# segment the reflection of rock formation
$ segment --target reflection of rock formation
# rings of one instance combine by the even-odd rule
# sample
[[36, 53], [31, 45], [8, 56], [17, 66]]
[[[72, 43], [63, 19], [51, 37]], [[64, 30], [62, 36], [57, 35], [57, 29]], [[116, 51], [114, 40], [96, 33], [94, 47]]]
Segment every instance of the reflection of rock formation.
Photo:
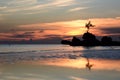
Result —
[[61, 44], [62, 43], [63, 44], [67, 44], [73, 46], [120, 46], [120, 42], [114, 41], [112, 41], [112, 38], [107, 36], [102, 37], [101, 41], [100, 42], [97, 38], [96, 40], [96, 36], [94, 34], [87, 32], [83, 34], [82, 38], [83, 40], [82, 41], [78, 38], [77, 37], [73, 37], [72, 41], [62, 40]]

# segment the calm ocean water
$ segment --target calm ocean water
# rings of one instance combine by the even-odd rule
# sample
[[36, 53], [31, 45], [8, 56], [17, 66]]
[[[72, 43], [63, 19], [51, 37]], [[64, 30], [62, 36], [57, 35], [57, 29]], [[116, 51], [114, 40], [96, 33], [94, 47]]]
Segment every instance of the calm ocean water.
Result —
[[[83, 46], [73, 47], [65, 45], [59, 45], [55, 44], [57, 45], [0, 45], [0, 80], [44, 80], [120, 80], [120, 47], [118, 46], [114, 46], [108, 47], [110, 46], [102, 47], [104, 46], [90, 47], [81, 47]], [[91, 70], [86, 69], [87, 59], [89, 59], [89, 63], [93, 65]]]
[[83, 46], [74, 47], [66, 45], [0, 45], [0, 58], [8, 59], [9, 62], [11, 58], [13, 60], [11, 61], [18, 60], [32, 59], [49, 58], [68, 58], [73, 59], [71, 58], [75, 59], [79, 57], [92, 58], [110, 59], [120, 59], [120, 47], [118, 46], [113, 46], [109, 47], [109, 46], [104, 47], [100, 46], [96, 47], [81, 47]]

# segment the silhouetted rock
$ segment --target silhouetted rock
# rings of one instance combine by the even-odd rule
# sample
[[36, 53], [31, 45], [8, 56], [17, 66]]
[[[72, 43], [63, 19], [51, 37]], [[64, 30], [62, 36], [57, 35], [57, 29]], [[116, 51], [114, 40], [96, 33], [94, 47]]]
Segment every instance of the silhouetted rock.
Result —
[[84, 33], [82, 37], [83, 39], [83, 45], [86, 46], [96, 46], [100, 45], [100, 41], [96, 39], [96, 36], [91, 33], [87, 32], [88, 33]]
[[68, 44], [72, 46], [120, 46], [120, 41], [112, 41], [112, 38], [107, 36], [102, 37], [101, 41], [100, 42], [97, 38], [96, 40], [96, 36], [94, 34], [90, 33], [89, 32], [90, 27], [94, 27], [96, 25], [91, 24], [91, 21], [87, 22], [89, 23], [86, 23], [85, 27], [87, 28], [87, 32], [83, 34], [82, 38], [83, 40], [84, 41], [80, 41], [80, 39], [79, 39], [74, 36], [72, 40], [73, 41], [66, 41], [64, 40], [60, 43], [64, 44]]
[[107, 36], [102, 36], [104, 37], [100, 40], [103, 42], [112, 42], [112, 38]]
[[84, 41], [85, 40], [95, 40], [96, 39], [95, 35], [92, 34], [92, 33], [86, 32], [88, 33], [84, 33], [82, 37]]
[[74, 36], [72, 40], [70, 45], [73, 46], [77, 46], [81, 45], [81, 43], [80, 39], [79, 39]]
[[61, 43], [62, 44], [70, 45], [72, 43], [70, 41], [66, 40], [62, 40]]
[[107, 36], [103, 36], [101, 40], [102, 45], [111, 45], [112, 41], [112, 38]]
[[118, 41], [112, 41], [112, 38], [107, 36], [102, 37], [101, 41], [100, 42], [97, 38], [96, 40], [96, 36], [94, 34], [87, 32], [83, 34], [82, 38], [83, 40], [82, 41], [78, 38], [74, 36], [72, 40], [70, 41], [66, 40], [62, 40], [61, 42], [62, 44], [66, 44], [72, 46], [120, 46], [120, 42]]

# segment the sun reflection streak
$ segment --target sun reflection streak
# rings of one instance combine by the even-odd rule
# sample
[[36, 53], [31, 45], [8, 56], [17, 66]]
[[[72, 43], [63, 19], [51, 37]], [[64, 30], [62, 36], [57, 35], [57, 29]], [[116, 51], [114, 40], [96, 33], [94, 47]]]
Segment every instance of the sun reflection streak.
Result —
[[[42, 64], [47, 65], [55, 66], [64, 67], [76, 68], [81, 69], [86, 69], [86, 65], [87, 61], [86, 58], [80, 58], [76, 59], [55, 59], [41, 60], [34, 63], [33, 61], [33, 64], [38, 64], [38, 65], [42, 63]], [[120, 67], [118, 63], [120, 63], [120, 60], [112, 60], [98, 59], [89, 59], [90, 63], [94, 65], [93, 66], [92, 69], [95, 70], [93, 69], [98, 70], [113, 70], [120, 71]]]

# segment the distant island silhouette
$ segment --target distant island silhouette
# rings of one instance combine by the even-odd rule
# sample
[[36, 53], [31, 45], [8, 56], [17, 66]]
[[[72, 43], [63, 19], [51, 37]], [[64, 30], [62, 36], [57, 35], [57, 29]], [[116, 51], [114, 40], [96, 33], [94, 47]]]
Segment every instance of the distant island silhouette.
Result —
[[97, 39], [95, 35], [89, 32], [90, 27], [94, 27], [94, 25], [92, 25], [90, 21], [84, 26], [87, 28], [87, 32], [84, 33], [82, 37], [83, 40], [82, 41], [78, 38], [74, 36], [73, 37], [71, 41], [67, 40], [62, 40], [61, 43], [62, 44], [73, 46], [120, 46], [120, 41], [112, 41], [112, 38], [108, 36], [103, 36], [101, 39], [101, 41]]

